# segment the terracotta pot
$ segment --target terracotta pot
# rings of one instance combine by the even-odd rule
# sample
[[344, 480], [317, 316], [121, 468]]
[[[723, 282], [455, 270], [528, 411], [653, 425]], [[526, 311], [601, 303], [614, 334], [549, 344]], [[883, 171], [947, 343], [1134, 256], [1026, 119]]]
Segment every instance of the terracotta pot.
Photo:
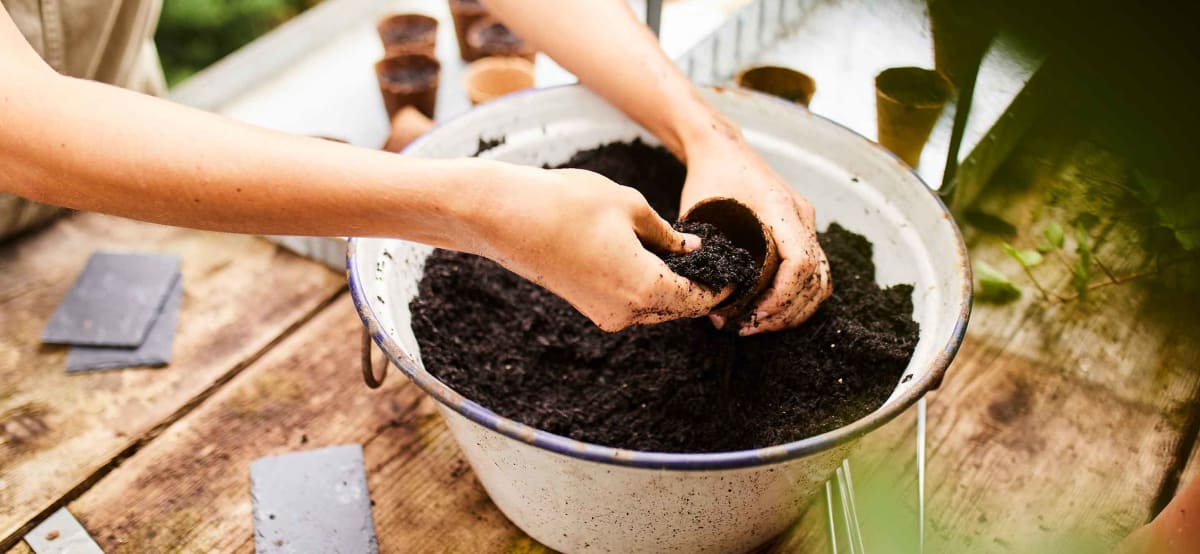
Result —
[[395, 117], [403, 106], [413, 106], [428, 117], [433, 118], [436, 105], [440, 66], [436, 58], [421, 54], [401, 54], [386, 57], [376, 63], [376, 71], [381, 93], [389, 118]]
[[392, 119], [391, 132], [382, 149], [390, 152], [399, 153], [415, 139], [431, 129], [434, 125], [433, 121], [412, 106], [404, 106]]
[[816, 89], [815, 81], [806, 74], [789, 68], [777, 66], [758, 66], [740, 70], [735, 77], [735, 82], [737, 86], [769, 94], [807, 106], [815, 93]]
[[466, 70], [465, 87], [473, 106], [519, 90], [531, 88], [535, 85], [534, 64], [526, 59], [514, 57], [487, 57], [471, 63]]
[[746, 249], [751, 255], [760, 269], [755, 285], [742, 293], [728, 298], [716, 307], [712, 313], [735, 321], [741, 317], [754, 300], [770, 287], [780, 263], [780, 259], [770, 228], [761, 221], [753, 210], [735, 199], [722, 197], [713, 197], [698, 202], [682, 216], [681, 220], [708, 223], [716, 227], [736, 246]]
[[467, 41], [470, 48], [481, 57], [498, 56], [519, 57], [527, 59], [531, 62], [535, 61], [536, 51], [518, 36], [497, 20], [491, 17], [484, 17], [473, 23], [468, 32]]
[[454, 23], [457, 41], [459, 46], [460, 56], [463, 61], [473, 61], [480, 57], [468, 44], [467, 37], [471, 25], [481, 18], [487, 15], [487, 11], [478, 0], [449, 0], [449, 5]]
[[875, 78], [876, 88], [878, 142], [890, 150], [912, 167], [916, 167], [922, 150], [953, 89], [949, 81], [937, 71], [914, 67], [901, 67], [884, 70]]
[[396, 55], [406, 53], [417, 53], [436, 57], [436, 42], [438, 21], [431, 17], [419, 14], [408, 13], [391, 15], [380, 19], [377, 25], [377, 30], [387, 55]]

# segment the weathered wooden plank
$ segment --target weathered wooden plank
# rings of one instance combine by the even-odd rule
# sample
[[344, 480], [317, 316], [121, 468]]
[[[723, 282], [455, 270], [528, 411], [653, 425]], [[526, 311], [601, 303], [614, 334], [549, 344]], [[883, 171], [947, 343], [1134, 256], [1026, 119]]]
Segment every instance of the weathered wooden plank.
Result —
[[253, 551], [253, 531], [248, 464], [260, 457], [290, 451], [351, 443], [363, 443], [370, 492], [381, 552], [456, 552], [543, 551], [503, 518], [474, 478], [430, 399], [399, 374], [393, 374], [382, 389], [369, 391], [359, 378], [358, 339], [362, 327], [348, 297], [341, 298], [231, 381], [226, 386], [69, 505], [71, 510], [107, 552], [204, 551]]
[[24, 542], [18, 542], [15, 546], [8, 550], [6, 554], [35, 554]]
[[[1140, 280], [1102, 286], [1107, 277], [1098, 268], [1088, 303], [1042, 299], [1016, 262], [1002, 254], [1000, 238], [975, 234], [971, 255], [1002, 269], [1024, 288], [1025, 296], [1008, 307], [977, 304], [966, 343], [942, 387], [929, 398], [927, 541], [934, 551], [1008, 552], [1054, 551], [1054, 541], [1066, 539], [1112, 544], [1152, 515], [1155, 499], [1177, 461], [1175, 453], [1182, 440], [1190, 440], [1187, 421], [1197, 402], [1200, 378], [1193, 370], [1200, 361], [1200, 347], [1189, 336], [1200, 322], [1193, 307]], [[1098, 259], [1116, 276], [1134, 273], [1146, 259], [1137, 230], [1126, 222], [1104, 220], [1121, 196], [1111, 185], [1128, 179], [1125, 161], [1087, 140], [1068, 142], [1065, 154], [1054, 163], [1042, 163], [1036, 148], [1026, 148], [1028, 171], [1008, 177], [1028, 180], [1028, 187], [998, 187], [982, 200], [982, 208], [1011, 222], [1021, 233], [1009, 241], [1031, 248], [1045, 224], [1056, 220], [1068, 225], [1082, 211], [1102, 216], [1101, 224], [1091, 232]], [[868, 527], [898, 517], [915, 525], [915, 472], [911, 467], [914, 430], [910, 424], [885, 429], [872, 438], [875, 447], [862, 453], [868, 472], [888, 476], [875, 494], [896, 499], [889, 510], [862, 516]], [[823, 551], [828, 524], [821, 504], [811, 509], [775, 551]], [[1052, 294], [1072, 297], [1068, 266], [1055, 255], [1033, 273]], [[865, 528], [867, 550], [888, 552], [895, 539]], [[1061, 195], [1047, 203], [1048, 193]]]
[[[95, 214], [75, 214], [38, 233], [0, 248], [0, 373], [0, 549], [12, 545], [39, 514], [45, 514], [65, 496], [76, 492], [117, 459], [156, 434], [164, 423], [176, 418], [235, 373], [289, 328], [303, 321], [344, 287], [341, 276], [255, 237], [202, 232], [143, 223]], [[42, 327], [93, 250], [156, 251], [181, 254], [185, 294], [171, 366], [161, 369], [140, 369], [69, 375], [63, 371], [66, 348], [42, 346], [38, 340]]]

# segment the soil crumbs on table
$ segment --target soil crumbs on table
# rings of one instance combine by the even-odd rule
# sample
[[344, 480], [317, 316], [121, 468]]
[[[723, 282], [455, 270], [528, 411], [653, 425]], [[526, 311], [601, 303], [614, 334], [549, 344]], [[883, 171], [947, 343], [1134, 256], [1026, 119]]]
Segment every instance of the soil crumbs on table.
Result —
[[[875, 284], [870, 242], [835, 224], [818, 236], [830, 262], [835, 291], [812, 318], [797, 329], [742, 338], [713, 328], [706, 317], [638, 327], [606, 334], [559, 297], [483, 258], [439, 250], [428, 259], [417, 297], [412, 301], [413, 325], [425, 365], [431, 373], [468, 398], [504, 416], [547, 431], [591, 443], [638, 450], [672, 452], [714, 452], [763, 447], [794, 441], [843, 426], [875, 410], [892, 393], [915, 348], [919, 327], [912, 319], [912, 285], [897, 285], [882, 290]], [[666, 150], [637, 142], [610, 144], [579, 153], [561, 167], [587, 168], [640, 191], [665, 218], [675, 220], [686, 169]]]

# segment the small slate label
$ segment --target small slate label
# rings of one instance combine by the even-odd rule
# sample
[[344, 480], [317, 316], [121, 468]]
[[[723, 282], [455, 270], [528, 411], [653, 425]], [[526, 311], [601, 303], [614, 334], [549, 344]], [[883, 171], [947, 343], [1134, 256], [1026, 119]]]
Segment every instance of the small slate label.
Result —
[[182, 279], [178, 277], [160, 313], [154, 321], [145, 340], [140, 346], [132, 348], [89, 346], [72, 346], [68, 352], [66, 363], [66, 372], [81, 372], [93, 370], [139, 367], [158, 367], [166, 365], [171, 358], [179, 311], [183, 293]]
[[93, 254], [45, 328], [42, 339], [45, 343], [103, 346], [137, 347], [144, 341], [153, 322], [159, 313], [179, 272], [180, 257], [173, 255], [137, 254], [121, 254], [97, 252]]
[[257, 553], [314, 552], [353, 554], [378, 552], [378, 548], [366, 480], [362, 448], [356, 444], [286, 454], [259, 459], [250, 465], [256, 549]]

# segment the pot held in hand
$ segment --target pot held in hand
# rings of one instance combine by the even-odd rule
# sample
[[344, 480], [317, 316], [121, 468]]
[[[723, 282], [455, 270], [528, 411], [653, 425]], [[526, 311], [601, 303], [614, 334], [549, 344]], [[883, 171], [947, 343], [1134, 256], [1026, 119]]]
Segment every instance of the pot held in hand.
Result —
[[757, 277], [753, 286], [745, 290], [736, 292], [716, 306], [712, 313], [735, 321], [741, 318], [756, 299], [772, 285], [780, 260], [771, 229], [762, 222], [751, 208], [732, 198], [715, 197], [703, 200], [694, 205], [680, 220], [707, 223], [714, 226], [735, 245], [749, 252], [757, 267]]
[[911, 167], [916, 167], [925, 144], [944, 107], [952, 92], [952, 86], [946, 78], [936, 71], [915, 67], [899, 67], [885, 70], [876, 77], [876, 89], [878, 142], [898, 156]]

